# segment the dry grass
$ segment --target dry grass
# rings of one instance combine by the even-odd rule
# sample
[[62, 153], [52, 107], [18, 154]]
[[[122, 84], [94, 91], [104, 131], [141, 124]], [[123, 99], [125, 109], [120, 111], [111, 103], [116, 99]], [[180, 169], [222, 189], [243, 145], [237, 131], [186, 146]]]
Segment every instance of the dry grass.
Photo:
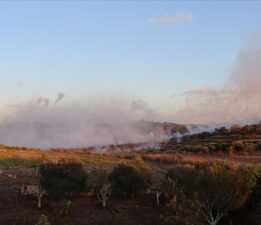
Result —
[[98, 154], [86, 152], [78, 150], [54, 150], [44, 151], [37, 149], [14, 148], [8, 147], [0, 147], [0, 165], [5, 165], [7, 164], [11, 166], [17, 166], [30, 165], [33, 161], [34, 163], [51, 162], [68, 161], [80, 163], [85, 164], [85, 163], [108, 164], [114, 164], [118, 162], [118, 159], [109, 155]]
[[235, 161], [241, 164], [248, 165], [255, 165], [261, 163], [261, 156], [253, 156], [235, 155], [231, 156], [225, 155], [216, 155], [202, 154], [182, 153], [159, 152], [155, 153], [147, 152], [142, 151], [133, 153], [114, 153], [110, 152], [108, 153], [100, 154], [93, 152], [89, 152], [85, 150], [74, 149], [68, 150], [60, 149], [56, 149], [45, 151], [38, 149], [29, 149], [24, 148], [10, 147], [0, 146], [0, 165], [9, 166], [19, 166], [34, 167], [38, 165], [43, 162], [52, 162], [67, 161], [81, 163], [86, 165], [89, 164], [95, 165], [95, 167], [110, 167], [116, 164], [124, 162], [128, 162], [134, 160], [138, 160], [142, 159], [146, 162], [161, 164], [171, 164], [175, 163], [186, 164], [191, 164], [206, 163], [213, 160], [220, 160]]
[[142, 156], [145, 161], [149, 161], [161, 163], [167, 163], [171, 164], [176, 163], [185, 164], [189, 164], [193, 165], [198, 164], [204, 164], [209, 162], [210, 161], [224, 161], [224, 160], [233, 162], [237, 162], [237, 163], [249, 166], [254, 165], [261, 164], [261, 156], [248, 156], [236, 155], [232, 156], [224, 155], [208, 155], [204, 154], [204, 155], [188, 153], [156, 153], [152, 154], [146, 154]]

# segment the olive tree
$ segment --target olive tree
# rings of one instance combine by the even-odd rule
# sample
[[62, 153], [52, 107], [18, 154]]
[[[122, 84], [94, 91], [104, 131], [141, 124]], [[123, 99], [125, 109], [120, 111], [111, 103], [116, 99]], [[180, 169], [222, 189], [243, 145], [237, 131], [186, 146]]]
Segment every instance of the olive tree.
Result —
[[[202, 165], [191, 168], [184, 166], [180, 166], [170, 169], [166, 175], [166, 176], [176, 181], [177, 187], [182, 193], [183, 197], [193, 202], [199, 206], [199, 210], [202, 216], [202, 219], [206, 221], [209, 225], [217, 225], [222, 217], [230, 211], [237, 209], [243, 206], [249, 197], [255, 182], [255, 178], [249, 169], [243, 168], [234, 163], [220, 162], [211, 162], [206, 165]], [[195, 214], [195, 210], [191, 210], [191, 215]]]
[[202, 171], [199, 171], [197, 192], [199, 200], [201, 207], [201, 212], [204, 217], [209, 225], [217, 225], [220, 220], [225, 214], [231, 210], [237, 209], [243, 206], [249, 197], [253, 188], [255, 181], [253, 174], [248, 170], [240, 167], [234, 163], [231, 164], [219, 162], [209, 163]]

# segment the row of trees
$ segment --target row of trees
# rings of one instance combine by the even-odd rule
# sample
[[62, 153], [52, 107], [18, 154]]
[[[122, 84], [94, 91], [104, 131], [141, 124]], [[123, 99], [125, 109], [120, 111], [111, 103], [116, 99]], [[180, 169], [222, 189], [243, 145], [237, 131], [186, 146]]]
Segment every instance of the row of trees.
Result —
[[106, 203], [112, 194], [114, 197], [128, 197], [135, 194], [141, 193], [150, 187], [150, 177], [149, 170], [139, 161], [135, 161], [130, 164], [119, 164], [108, 175], [105, 171], [101, 171], [97, 176], [96, 182], [92, 184], [82, 165], [77, 163], [68, 163], [63, 162], [57, 163], [48, 163], [40, 165], [38, 173], [38, 183], [36, 191], [38, 199], [38, 207], [41, 208], [41, 200], [44, 194], [55, 197], [62, 198], [71, 197], [69, 196], [77, 195], [95, 190], [97, 198], [101, 201], [104, 207], [106, 207]]
[[[218, 162], [213, 162], [206, 165], [186, 166], [177, 165], [167, 171], [157, 188], [154, 189], [156, 197], [157, 204], [160, 205], [161, 196], [165, 196], [168, 201], [166, 213], [163, 216], [165, 220], [175, 224], [194, 225], [201, 224], [217, 225], [222, 218], [232, 211], [242, 207], [247, 203], [252, 195], [260, 199], [260, 184], [261, 170], [255, 169], [243, 168], [234, 163]], [[119, 164], [108, 174], [104, 174], [99, 184], [91, 185], [95, 188], [97, 197], [102, 203], [103, 207], [107, 207], [107, 202], [111, 195], [118, 197], [127, 197], [144, 192], [151, 187], [151, 179], [149, 171], [140, 160], [134, 163], [128, 164]], [[89, 190], [91, 186], [89, 179], [82, 166], [83, 165], [72, 163], [64, 163], [52, 164], [48, 163], [40, 166], [39, 174], [40, 180], [39, 186], [41, 190], [45, 190], [49, 195], [59, 197], [66, 197], [83, 193]]]

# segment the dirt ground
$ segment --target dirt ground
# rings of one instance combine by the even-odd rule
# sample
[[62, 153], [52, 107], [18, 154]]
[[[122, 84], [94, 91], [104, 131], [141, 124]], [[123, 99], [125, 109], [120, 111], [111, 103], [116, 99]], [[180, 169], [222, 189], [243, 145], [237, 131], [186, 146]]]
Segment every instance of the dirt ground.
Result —
[[65, 219], [61, 214], [61, 210], [63, 207], [63, 201], [61, 200], [48, 198], [47, 196], [43, 198], [42, 209], [37, 209], [37, 200], [33, 197], [25, 197], [20, 195], [19, 192], [21, 185], [25, 183], [34, 183], [35, 171], [31, 168], [15, 168], [3, 169], [2, 167], [0, 177], [0, 213], [0, 225], [36, 225], [40, 215], [47, 215], [52, 225], [65, 225], [63, 224], [81, 225], [151, 225], [155, 224], [160, 225], [164, 225], [163, 221], [159, 218], [165, 206], [158, 207], [155, 202], [154, 195], [144, 195], [129, 199], [111, 199], [108, 203], [108, 208], [104, 209], [95, 197], [82, 196], [70, 198], [72, 202], [72, 211]]

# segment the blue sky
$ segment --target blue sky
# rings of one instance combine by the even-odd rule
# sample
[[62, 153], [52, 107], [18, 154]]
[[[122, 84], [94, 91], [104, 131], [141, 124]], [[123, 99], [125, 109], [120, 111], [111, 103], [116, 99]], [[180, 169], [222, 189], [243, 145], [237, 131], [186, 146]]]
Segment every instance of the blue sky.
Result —
[[[98, 95], [124, 95], [150, 102], [152, 104], [171, 101], [173, 95], [178, 95], [185, 91], [201, 87], [218, 87], [223, 85], [230, 75], [239, 50], [251, 36], [260, 31], [261, 25], [261, 1], [134, 1], [11, 1], [0, 1], [0, 109], [9, 104], [18, 104], [36, 99], [40, 96], [55, 98], [56, 94], [61, 91], [66, 94], [66, 101], [83, 99]], [[176, 18], [177, 13], [189, 14], [193, 17], [188, 21], [183, 19], [166, 24], [149, 22], [153, 18]]]

